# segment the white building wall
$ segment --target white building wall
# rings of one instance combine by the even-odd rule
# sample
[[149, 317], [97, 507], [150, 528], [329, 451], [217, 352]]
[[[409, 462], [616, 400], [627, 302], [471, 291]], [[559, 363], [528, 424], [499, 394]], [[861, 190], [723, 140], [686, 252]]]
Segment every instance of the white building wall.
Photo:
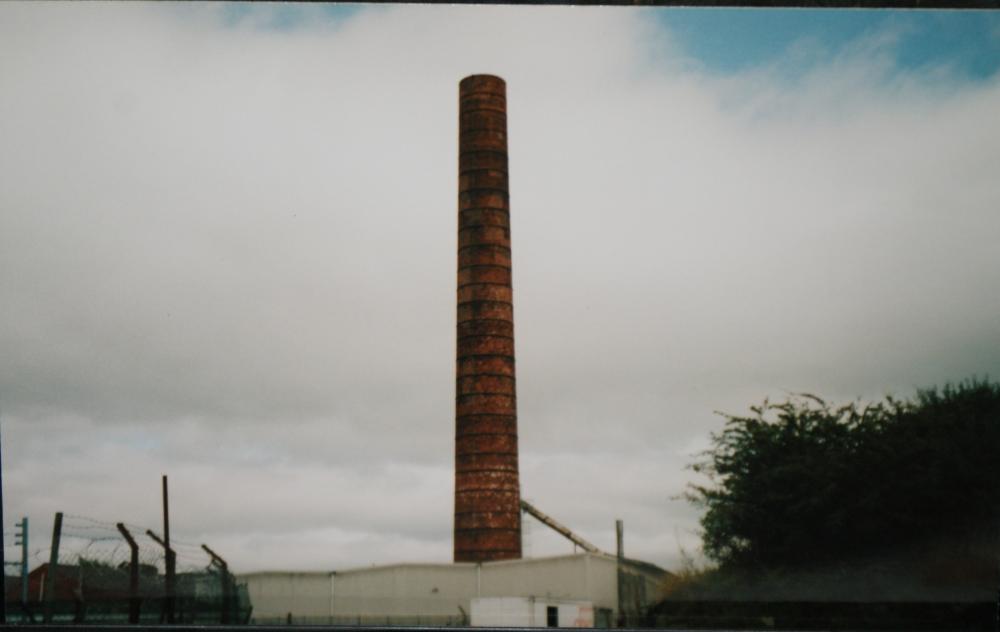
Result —
[[464, 612], [467, 616], [470, 599], [476, 595], [478, 570], [476, 564], [457, 564], [453, 565], [403, 565], [336, 572], [333, 576], [334, 594], [334, 613], [365, 616], [388, 616], [393, 617], [423, 615], [430, 617], [462, 617]]
[[555, 608], [558, 627], [594, 627], [594, 610], [591, 602], [579, 601], [569, 601], [547, 598], [525, 597], [480, 597], [472, 600], [471, 609], [471, 626], [476, 627], [548, 627], [548, 608]]
[[[265, 572], [242, 575], [239, 580], [246, 583], [253, 608], [253, 620], [259, 623], [285, 622], [290, 612], [294, 623], [408, 624], [447, 625], [468, 624], [472, 599], [478, 597], [510, 597], [591, 602], [596, 613], [601, 610], [617, 612], [617, 561], [612, 555], [584, 554], [483, 563], [433, 564], [411, 564], [353, 569], [328, 573]], [[650, 565], [626, 564], [626, 572], [636, 577], [644, 589], [644, 603], [655, 601], [662, 571]], [[625, 605], [630, 609], [637, 603], [637, 599], [631, 597]]]
[[569, 600], [584, 599], [593, 603], [594, 607], [615, 609], [617, 605], [616, 570], [617, 566], [614, 558], [585, 554], [571, 556], [525, 559], [490, 563], [483, 565], [481, 596], [544, 597]]
[[331, 609], [330, 574], [326, 572], [266, 572], [239, 576], [238, 581], [246, 584], [253, 610], [252, 617], [262, 616], [277, 619], [287, 617], [288, 613], [300, 616], [329, 616]]

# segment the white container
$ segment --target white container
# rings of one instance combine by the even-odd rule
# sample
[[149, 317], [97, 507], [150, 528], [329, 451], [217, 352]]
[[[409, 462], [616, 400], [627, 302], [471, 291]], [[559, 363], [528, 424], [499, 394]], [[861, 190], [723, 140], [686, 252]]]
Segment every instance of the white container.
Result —
[[563, 627], [592, 628], [594, 624], [594, 610], [592, 602], [534, 597], [481, 597], [471, 599], [470, 625], [474, 627]]

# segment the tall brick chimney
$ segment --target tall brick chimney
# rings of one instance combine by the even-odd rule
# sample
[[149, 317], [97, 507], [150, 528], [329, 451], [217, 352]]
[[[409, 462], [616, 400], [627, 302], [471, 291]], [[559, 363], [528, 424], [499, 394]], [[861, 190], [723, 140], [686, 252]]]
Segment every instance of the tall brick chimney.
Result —
[[521, 524], [517, 440], [506, 119], [506, 89], [504, 80], [490, 75], [472, 75], [460, 81], [457, 310], [456, 417], [454, 560], [458, 563], [521, 558]]

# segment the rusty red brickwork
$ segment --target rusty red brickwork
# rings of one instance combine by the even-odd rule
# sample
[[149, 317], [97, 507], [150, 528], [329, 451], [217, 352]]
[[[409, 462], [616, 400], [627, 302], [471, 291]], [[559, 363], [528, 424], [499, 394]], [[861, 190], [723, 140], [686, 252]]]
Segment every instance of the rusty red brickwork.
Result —
[[454, 558], [457, 563], [521, 558], [521, 520], [519, 490], [512, 297], [505, 83], [500, 77], [475, 74], [460, 81], [456, 404], [456, 452]]

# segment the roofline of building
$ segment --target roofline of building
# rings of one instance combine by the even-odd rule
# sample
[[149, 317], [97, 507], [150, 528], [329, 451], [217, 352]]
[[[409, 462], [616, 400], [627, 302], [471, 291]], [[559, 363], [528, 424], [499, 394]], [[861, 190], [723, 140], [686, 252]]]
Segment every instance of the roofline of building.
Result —
[[[501, 560], [482, 562], [405, 562], [388, 564], [352, 567], [340, 570], [322, 571], [278, 570], [265, 570], [246, 573], [236, 573], [239, 577], [244, 578], [271, 575], [317, 575], [326, 576], [402, 568], [419, 569], [474, 568], [478, 566], [498, 566], [549, 562], [557, 560], [589, 557], [617, 561], [615, 556], [602, 552], [595, 553], [585, 552], [542, 557], [530, 557], [508, 560]], [[652, 563], [625, 557], [624, 564], [654, 573], [666, 574], [668, 571]]]

